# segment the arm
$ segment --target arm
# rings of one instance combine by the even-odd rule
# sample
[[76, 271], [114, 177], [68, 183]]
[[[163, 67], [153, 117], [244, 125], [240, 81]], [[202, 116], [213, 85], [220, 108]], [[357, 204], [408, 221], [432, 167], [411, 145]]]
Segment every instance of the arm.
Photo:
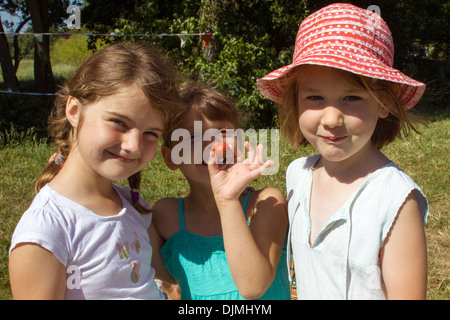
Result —
[[[267, 290], [273, 281], [281, 252], [287, 227], [286, 203], [284, 197], [278, 190], [270, 188], [261, 191], [256, 198], [250, 228], [248, 226], [239, 200], [239, 196], [249, 182], [261, 174], [264, 169], [268, 167], [270, 163], [263, 164], [259, 161], [255, 161], [255, 153], [249, 149], [249, 158], [243, 163], [236, 164], [224, 170], [219, 170], [213, 160], [209, 162], [211, 181], [216, 203], [220, 213], [224, 243], [227, 259], [233, 279], [239, 291], [244, 298], [256, 298], [262, 296]], [[262, 154], [262, 150], [259, 146], [258, 157]]]
[[10, 283], [13, 296], [14, 299], [64, 299], [66, 283], [66, 271], [64, 266], [51, 252], [36, 244], [30, 243], [25, 243], [16, 247], [11, 253], [9, 261]]
[[388, 299], [425, 299], [427, 286], [427, 254], [425, 233], [422, 222], [422, 217], [419, 210], [414, 192], [411, 192], [402, 206], [380, 253], [382, 274], [386, 289]]
[[173, 277], [164, 265], [161, 253], [161, 249], [164, 244], [164, 241], [158, 233], [155, 227], [153, 221], [148, 230], [149, 235], [151, 244], [153, 250], [151, 266], [155, 269], [155, 277], [165, 282], [173, 284], [177, 283]]
[[253, 299], [262, 296], [270, 286], [273, 281], [282, 250], [287, 227], [286, 203], [283, 196], [278, 190], [270, 188], [260, 191], [255, 202], [253, 215], [249, 229], [240, 203], [219, 206], [226, 254], [231, 273], [238, 290], [244, 298]]
[[151, 244], [153, 250], [152, 259], [152, 267], [155, 269], [156, 277], [161, 280], [175, 285], [177, 282], [167, 269], [164, 264], [160, 249], [164, 246], [165, 242], [179, 230], [177, 211], [177, 199], [169, 198], [165, 198], [157, 201], [152, 208], [152, 221], [148, 231]]

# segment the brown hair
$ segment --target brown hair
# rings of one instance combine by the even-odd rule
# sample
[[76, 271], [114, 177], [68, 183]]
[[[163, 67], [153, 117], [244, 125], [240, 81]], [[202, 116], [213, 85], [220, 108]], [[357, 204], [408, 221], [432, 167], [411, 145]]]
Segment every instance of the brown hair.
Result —
[[[64, 157], [67, 157], [76, 138], [74, 129], [65, 115], [66, 103], [69, 97], [76, 97], [82, 106], [87, 106], [105, 97], [113, 95], [121, 89], [135, 85], [139, 87], [151, 103], [152, 108], [162, 115], [166, 130], [173, 114], [180, 113], [182, 107], [176, 85], [176, 72], [158, 49], [142, 44], [135, 44], [118, 44], [112, 45], [95, 53], [88, 58], [66, 82], [57, 93], [53, 109], [50, 115], [48, 131], [54, 143], [59, 149]], [[37, 193], [46, 184], [53, 179], [60, 170], [60, 166], [51, 160], [37, 179], [35, 189]], [[137, 172], [128, 179], [131, 189], [139, 189], [141, 172]]]
[[237, 128], [239, 124], [239, 119], [238, 112], [232, 100], [219, 90], [202, 83], [194, 82], [186, 82], [180, 90], [180, 97], [185, 105], [185, 109], [178, 119], [174, 119], [174, 123], [171, 130], [169, 130], [165, 133], [163, 133], [164, 145], [170, 148], [174, 146], [170, 138], [173, 130], [178, 128], [184, 116], [192, 111], [199, 115], [202, 119], [206, 119], [214, 121], [222, 120], [226, 120], [232, 123], [235, 128]]
[[[418, 132], [413, 122], [422, 122], [418, 117], [406, 111], [400, 101], [398, 94], [401, 85], [392, 82], [375, 79], [351, 73], [340, 69], [332, 68], [345, 83], [354, 88], [367, 90], [382, 108], [390, 112], [386, 118], [379, 118], [375, 129], [371, 139], [375, 147], [379, 149], [393, 141], [398, 137], [407, 136], [411, 130]], [[304, 72], [301, 66], [295, 69], [291, 75], [286, 81], [283, 102], [279, 107], [281, 131], [290, 144], [296, 147], [303, 146], [307, 146], [309, 143], [302, 134], [299, 126], [298, 89], [298, 79]]]

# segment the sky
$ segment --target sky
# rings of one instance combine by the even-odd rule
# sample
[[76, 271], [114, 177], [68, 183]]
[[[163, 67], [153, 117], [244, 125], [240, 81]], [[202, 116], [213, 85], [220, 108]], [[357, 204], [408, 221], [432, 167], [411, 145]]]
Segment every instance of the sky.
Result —
[[[15, 28], [19, 25], [21, 21], [20, 17], [11, 15], [7, 12], [3, 10], [0, 10], [0, 14], [3, 24], [3, 26], [5, 30], [5, 32], [13, 32]], [[8, 29], [4, 22], [7, 21], [12, 22], [14, 23], [14, 27], [12, 29]], [[28, 23], [28, 24], [21, 29], [21, 33], [25, 32], [28, 28], [28, 26], [31, 26], [31, 22]], [[82, 1], [76, 1], [82, 3], [78, 5], [80, 5], [84, 2]], [[72, 0], [71, 3], [73, 3]]]
[[[15, 28], [19, 25], [21, 20], [20, 17], [10, 15], [10, 14], [5, 11], [1, 10], [0, 13], [3, 24], [3, 26], [5, 30], [5, 32], [9, 32], [9, 31], [13, 32]], [[7, 27], [5, 24], [5, 21], [13, 22], [14, 23], [14, 27], [9, 29]], [[27, 26], [24, 26], [21, 31], [23, 33], [27, 28]], [[31, 25], [31, 22], [28, 23]]]

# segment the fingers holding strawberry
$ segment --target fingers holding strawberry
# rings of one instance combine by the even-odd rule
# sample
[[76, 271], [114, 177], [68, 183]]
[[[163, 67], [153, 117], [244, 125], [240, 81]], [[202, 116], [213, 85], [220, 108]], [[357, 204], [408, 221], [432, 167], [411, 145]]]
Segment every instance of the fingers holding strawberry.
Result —
[[256, 150], [253, 149], [247, 141], [244, 145], [247, 151], [247, 157], [243, 162], [230, 164], [226, 163], [219, 164], [220, 156], [223, 161], [227, 158], [223, 156], [224, 152], [230, 152], [227, 148], [226, 143], [219, 142], [221, 143], [213, 144], [210, 154], [210, 158], [208, 162], [208, 167], [213, 191], [216, 196], [225, 199], [237, 199], [251, 181], [255, 179], [263, 173], [263, 171], [272, 165], [272, 161], [263, 162], [262, 150], [262, 145], [258, 145]]

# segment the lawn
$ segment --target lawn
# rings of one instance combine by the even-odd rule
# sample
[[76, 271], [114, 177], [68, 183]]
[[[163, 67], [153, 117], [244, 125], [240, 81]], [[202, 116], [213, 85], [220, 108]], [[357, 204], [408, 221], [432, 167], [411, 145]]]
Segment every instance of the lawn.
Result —
[[[425, 127], [421, 127], [422, 135], [412, 135], [404, 140], [398, 140], [383, 151], [392, 159], [422, 187], [430, 202], [430, 213], [426, 227], [428, 247], [429, 280], [428, 299], [450, 299], [449, 281], [450, 247], [449, 213], [450, 173], [448, 165], [450, 125], [449, 115], [434, 120]], [[32, 132], [20, 135], [16, 132], [7, 137], [3, 136], [3, 147], [0, 151], [0, 166], [3, 172], [0, 183], [0, 299], [11, 299], [8, 274], [8, 251], [11, 235], [20, 216], [29, 205], [34, 195], [33, 187], [35, 179], [51, 154], [56, 150], [47, 143], [36, 139]], [[142, 195], [151, 203], [162, 197], [183, 195], [186, 191], [187, 185], [179, 171], [173, 172], [167, 169], [160, 154], [158, 152], [150, 165], [144, 170]], [[274, 186], [285, 192], [285, 170], [289, 163], [297, 157], [312, 154], [313, 150], [309, 147], [300, 152], [293, 149], [281, 139], [280, 144], [280, 165], [277, 174], [259, 177], [252, 185], [256, 188]]]

